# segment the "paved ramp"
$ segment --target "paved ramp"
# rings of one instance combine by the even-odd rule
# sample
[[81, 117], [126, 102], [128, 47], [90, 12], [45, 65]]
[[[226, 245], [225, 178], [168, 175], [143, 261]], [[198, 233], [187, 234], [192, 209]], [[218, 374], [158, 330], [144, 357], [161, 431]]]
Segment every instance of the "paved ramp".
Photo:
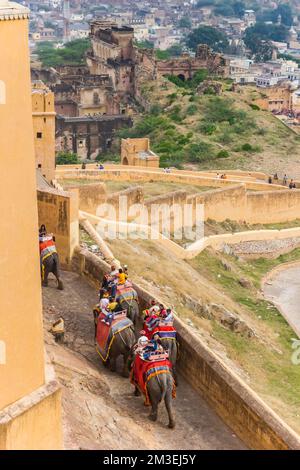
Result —
[[[63, 277], [65, 288], [64, 292], [56, 290], [54, 281], [49, 281], [49, 287], [43, 289], [44, 310], [48, 321], [53, 316], [54, 321], [58, 315], [64, 316], [66, 327], [66, 344], [64, 348], [79, 353], [94, 367], [102, 382], [106, 379], [110, 385], [111, 404], [116, 403], [118, 409], [123, 415], [127, 414], [140, 429], [141, 435], [146, 432], [149, 436], [149, 448], [174, 450], [201, 449], [242, 449], [246, 447], [221, 420], [207, 404], [191, 387], [183, 378], [179, 376], [180, 384], [177, 390], [177, 398], [174, 402], [176, 417], [176, 430], [170, 430], [166, 427], [167, 417], [163, 404], [160, 408], [159, 419], [157, 423], [153, 423], [148, 420], [149, 409], [144, 407], [142, 398], [133, 397], [133, 389], [128, 380], [117, 374], [113, 374], [102, 365], [94, 347], [94, 330], [92, 308], [97, 301], [97, 292], [81, 277], [74, 273], [64, 272]], [[97, 449], [103, 448], [101, 444], [101, 438], [95, 437], [93, 442], [80, 444]], [[85, 427], [94, 425], [92, 416], [91, 423], [85, 423]], [[120, 448], [117, 435], [115, 449]], [[136, 448], [134, 444], [130, 444], [132, 449]], [[90, 435], [93, 436], [92, 429]]]

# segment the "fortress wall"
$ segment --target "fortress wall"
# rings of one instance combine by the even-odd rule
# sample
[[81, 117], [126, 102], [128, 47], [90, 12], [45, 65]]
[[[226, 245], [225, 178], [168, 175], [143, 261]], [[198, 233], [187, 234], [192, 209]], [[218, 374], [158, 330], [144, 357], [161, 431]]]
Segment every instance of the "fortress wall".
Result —
[[143, 203], [144, 199], [143, 189], [142, 186], [133, 186], [121, 191], [108, 195], [106, 202], [114, 207], [117, 211], [119, 210], [120, 202], [120, 197], [126, 197], [127, 199], [127, 203], [128, 207], [135, 204]]
[[287, 189], [283, 191], [261, 192], [247, 194], [247, 222], [252, 223], [277, 223], [291, 221], [300, 218], [300, 190], [293, 190]]
[[95, 184], [79, 185], [81, 184], [69, 186], [68, 188], [72, 193], [74, 189], [78, 191], [79, 202], [79, 206], [80, 210], [81, 210], [95, 214], [97, 209], [98, 205], [106, 202], [107, 197], [105, 184], [100, 182]]
[[246, 212], [247, 195], [245, 185], [237, 185], [226, 188], [208, 191], [198, 195], [198, 194], [188, 197], [187, 201], [193, 204], [204, 204], [204, 214], [205, 220], [211, 219], [216, 221], [221, 222], [227, 219], [239, 221], [245, 220]]
[[56, 238], [56, 244], [61, 263], [64, 268], [67, 268], [70, 264], [73, 253], [75, 247], [79, 245], [78, 205], [78, 196], [76, 192], [68, 193], [62, 192], [55, 190], [43, 191], [37, 190], [39, 225], [45, 224], [48, 232], [54, 234]]
[[201, 187], [221, 188], [235, 184], [245, 184], [248, 190], [261, 191], [270, 191], [285, 190], [286, 188], [280, 185], [271, 185], [261, 180], [252, 179], [248, 176], [239, 176], [235, 174], [228, 174], [226, 179], [216, 178], [216, 173], [211, 173], [191, 172], [174, 170], [170, 173], [164, 173], [161, 169], [140, 167], [116, 166], [108, 166], [103, 170], [92, 169], [80, 170], [79, 167], [64, 169], [64, 167], [56, 169], [56, 179], [88, 179], [100, 181], [112, 180], [115, 181], [132, 181], [138, 183], [155, 181], [156, 182], [172, 182], [186, 184], [192, 184]]
[[[275, 412], [268, 407], [252, 389], [227, 367], [217, 355], [184, 323], [176, 317], [176, 327], [180, 344], [180, 358], [178, 366], [181, 373], [199, 394], [205, 398], [209, 404], [227, 425], [252, 449], [278, 450], [285, 449], [300, 449], [300, 438]], [[81, 274], [86, 276], [98, 287], [99, 281], [105, 272], [109, 272], [109, 266], [99, 258], [86, 250], [77, 249], [73, 261], [73, 268]], [[149, 305], [153, 297], [150, 293], [134, 284], [139, 296], [141, 310]]]

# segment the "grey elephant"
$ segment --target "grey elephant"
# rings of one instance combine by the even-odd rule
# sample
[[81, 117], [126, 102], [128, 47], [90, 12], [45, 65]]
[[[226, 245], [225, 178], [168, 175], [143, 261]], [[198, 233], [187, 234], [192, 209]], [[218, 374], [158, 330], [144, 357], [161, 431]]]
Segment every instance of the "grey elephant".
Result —
[[[96, 324], [96, 349], [102, 360], [105, 366], [109, 368], [112, 372], [116, 372], [116, 363], [119, 356], [123, 356], [123, 368], [122, 375], [125, 377], [129, 377], [128, 362], [132, 349], [136, 341], [135, 336], [133, 323], [130, 319], [126, 317], [121, 320], [121, 322], [111, 326], [109, 334], [107, 338], [106, 344], [104, 344], [102, 338], [105, 337], [105, 330], [102, 328], [106, 328], [101, 321], [99, 315]], [[98, 309], [94, 309], [94, 319], [96, 310]]]
[[128, 298], [124, 295], [120, 294], [117, 298], [117, 300], [123, 310], [127, 310], [127, 314], [128, 318], [130, 318], [133, 323], [134, 327], [136, 328], [138, 327], [139, 319], [139, 312], [138, 297], [136, 292], [132, 289], [132, 297], [134, 298]]
[[[160, 343], [163, 347], [165, 351], [168, 351], [169, 361], [171, 362], [172, 366], [172, 371], [176, 386], [177, 384], [178, 386], [178, 379], [176, 369], [176, 364], [178, 356], [178, 348], [176, 339], [170, 338], [172, 339], [160, 337], [159, 341]], [[159, 337], [159, 333], [158, 331], [158, 335]]]
[[54, 253], [50, 255], [52, 256], [47, 257], [46, 259], [41, 261], [42, 265], [42, 283], [43, 287], [47, 287], [48, 285], [48, 277], [51, 272], [55, 277], [57, 281], [57, 286], [59, 290], [63, 290], [64, 288], [63, 283], [60, 277], [59, 258], [57, 253]]
[[[157, 421], [158, 413], [158, 406], [163, 400], [168, 414], [169, 421], [168, 426], [171, 429], [175, 428], [175, 418], [173, 410], [172, 401], [174, 397], [175, 385], [173, 375], [169, 372], [163, 372], [158, 375], [156, 375], [149, 380], [147, 384], [147, 390], [150, 403], [151, 407], [151, 411], [149, 417], [153, 422]], [[140, 396], [141, 392], [137, 386], [135, 386], [135, 396]]]
[[57, 285], [59, 290], [63, 290], [63, 283], [60, 278], [60, 274], [59, 257], [56, 249], [55, 242], [55, 237], [51, 234], [46, 234], [46, 229], [43, 224], [40, 229], [39, 239], [40, 257], [41, 275], [42, 281], [42, 285], [47, 288], [48, 284], [48, 277], [50, 273], [53, 273], [57, 281]]

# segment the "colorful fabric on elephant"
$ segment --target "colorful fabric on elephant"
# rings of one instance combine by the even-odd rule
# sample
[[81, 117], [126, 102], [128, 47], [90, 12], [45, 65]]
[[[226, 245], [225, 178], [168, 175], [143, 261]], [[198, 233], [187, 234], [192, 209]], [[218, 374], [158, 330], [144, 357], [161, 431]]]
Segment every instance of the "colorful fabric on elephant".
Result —
[[153, 333], [158, 327], [160, 321], [157, 315], [151, 315], [150, 317], [149, 315], [145, 321], [143, 328], [145, 332], [145, 336], [147, 336], [149, 340], [150, 339], [153, 337]]
[[176, 333], [177, 335], [176, 329], [172, 326], [162, 325], [162, 323], [160, 323], [156, 328], [149, 332], [149, 335], [146, 336], [150, 339], [152, 338], [157, 334], [160, 338], [161, 339], [169, 339], [177, 341], [176, 340]]
[[122, 285], [118, 285], [117, 288], [117, 301], [120, 303], [124, 302], [128, 302], [128, 303], [134, 300], [137, 301], [138, 299], [137, 293], [136, 292], [131, 286], [127, 287]]
[[[132, 384], [136, 386], [145, 396], [145, 405], [149, 405], [150, 403], [147, 387], [149, 380], [158, 375], [163, 373], [172, 374], [172, 366], [171, 362], [167, 359], [159, 361], [146, 361], [142, 359], [138, 354], [135, 358], [131, 372], [130, 379]], [[173, 383], [173, 398], [177, 397], [176, 396], [176, 388], [174, 380]]]
[[48, 257], [57, 252], [55, 244], [52, 238], [53, 237], [45, 237], [47, 238], [42, 238], [39, 244], [40, 252], [40, 256], [42, 264]]
[[157, 335], [161, 338], [159, 339], [169, 339], [176, 340], [176, 334], [177, 334], [176, 330], [173, 326], [169, 326], [160, 324], [156, 332], [155, 330], [153, 334], [159, 334]]
[[113, 320], [111, 325], [107, 325], [100, 320], [105, 320], [105, 316], [101, 311], [98, 317], [97, 326], [96, 345], [96, 349], [101, 358], [103, 362], [106, 362], [109, 356], [110, 349], [117, 334], [121, 333], [124, 330], [131, 327], [132, 323], [130, 319], [126, 317], [126, 310], [118, 314], [116, 313]]

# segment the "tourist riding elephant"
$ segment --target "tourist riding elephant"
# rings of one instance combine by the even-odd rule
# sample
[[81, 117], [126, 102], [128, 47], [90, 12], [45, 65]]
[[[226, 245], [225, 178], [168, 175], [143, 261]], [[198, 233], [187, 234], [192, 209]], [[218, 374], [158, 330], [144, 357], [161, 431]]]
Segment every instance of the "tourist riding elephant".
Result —
[[41, 234], [39, 238], [40, 256], [41, 273], [42, 283], [44, 287], [48, 287], [48, 277], [50, 273], [53, 273], [56, 278], [57, 282], [57, 286], [59, 290], [63, 290], [63, 284], [60, 277], [59, 259], [55, 244], [53, 235]]
[[[158, 410], [158, 405], [164, 400], [169, 419], [168, 427], [172, 429], [175, 427], [175, 421], [172, 404], [174, 388], [174, 380], [172, 374], [165, 372], [163, 372], [157, 375], [156, 375], [149, 380], [147, 384], [147, 390], [151, 406], [151, 412], [149, 416], [150, 419], [155, 422], [157, 420]], [[135, 396], [139, 396], [141, 394], [140, 390], [136, 386], [135, 391]]]

